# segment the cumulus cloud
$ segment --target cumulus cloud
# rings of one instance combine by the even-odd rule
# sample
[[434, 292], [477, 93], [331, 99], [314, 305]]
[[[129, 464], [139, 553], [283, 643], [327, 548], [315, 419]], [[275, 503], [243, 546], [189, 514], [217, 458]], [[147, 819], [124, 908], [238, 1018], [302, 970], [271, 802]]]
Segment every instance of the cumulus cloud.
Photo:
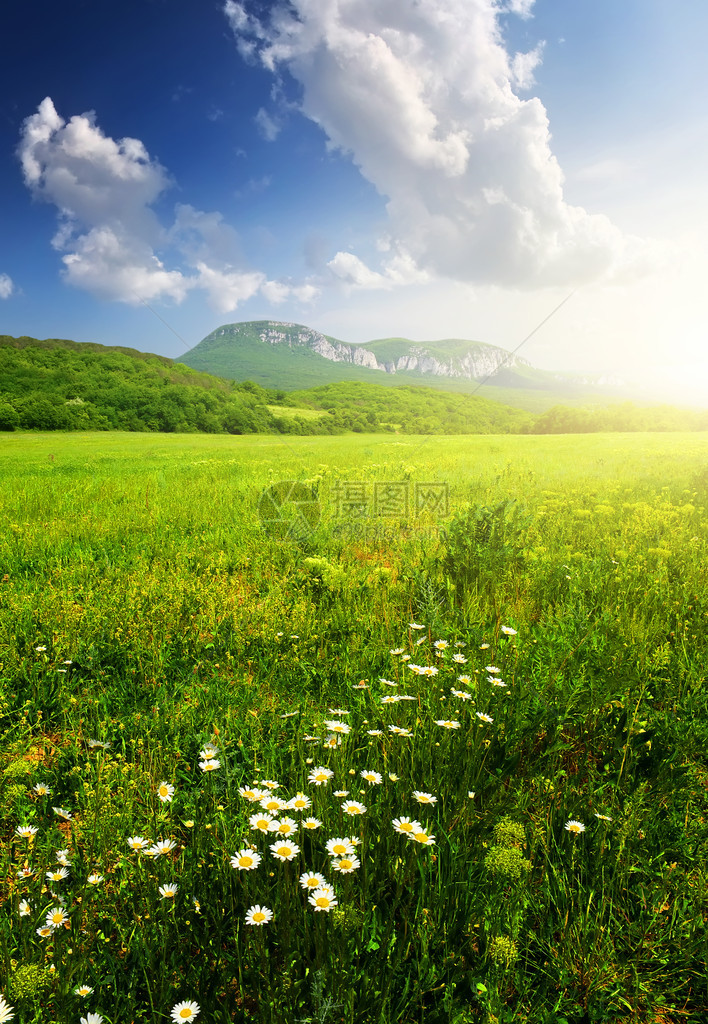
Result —
[[[191, 290], [203, 290], [213, 308], [223, 313], [230, 312], [268, 283], [265, 274], [244, 267], [237, 233], [218, 212], [204, 212], [186, 204], [177, 204], [172, 225], [163, 225], [152, 207], [172, 184], [166, 169], [150, 156], [140, 139], [126, 138], [117, 141], [103, 134], [92, 112], [63, 120], [48, 96], [24, 123], [18, 151], [26, 184], [37, 198], [55, 205], [60, 222], [51, 244], [62, 253], [64, 280], [101, 298], [132, 303], [169, 299], [179, 304]], [[164, 265], [169, 255], [173, 266]]]
[[7, 299], [13, 294], [14, 288], [14, 284], [10, 276], [5, 273], [0, 273], [0, 299]]
[[[463, 281], [515, 286], [572, 285], [628, 271], [646, 248], [640, 240], [626, 237], [606, 218], [565, 202], [562, 171], [551, 149], [547, 112], [538, 98], [521, 98], [515, 90], [529, 88], [543, 52], [541, 44], [529, 53], [510, 54], [504, 44], [501, 15], [532, 16], [533, 0], [423, 0], [411, 5], [391, 0], [277, 0], [265, 9], [249, 0], [227, 0], [224, 7], [242, 55], [272, 71], [279, 81], [291, 76], [299, 85], [301, 112], [322, 128], [330, 146], [349, 154], [364, 175], [386, 199], [392, 250], [419, 271]], [[330, 273], [356, 287], [384, 288], [390, 280], [390, 269], [371, 270], [349, 253], [338, 253], [329, 264]]]

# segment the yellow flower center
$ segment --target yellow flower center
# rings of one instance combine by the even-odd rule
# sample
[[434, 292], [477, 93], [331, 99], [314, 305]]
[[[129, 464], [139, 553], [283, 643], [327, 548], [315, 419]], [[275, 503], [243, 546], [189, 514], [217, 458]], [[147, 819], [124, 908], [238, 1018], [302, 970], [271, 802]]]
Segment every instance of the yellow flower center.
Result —
[[263, 921], [265, 919], [265, 915], [261, 912], [256, 912], [253, 916], [253, 920], [257, 922]]
[[322, 896], [317, 898], [316, 902], [318, 907], [328, 907], [330, 902], [328, 898]]
[[352, 861], [348, 859], [342, 859], [340, 863], [340, 869], [350, 869], [352, 866]]
[[245, 867], [249, 867], [253, 863], [253, 859], [247, 856], [243, 856], [245, 857], [240, 858], [239, 862], [240, 866]]
[[192, 1012], [190, 1008], [184, 1007], [186, 1008], [181, 1009], [179, 1015], [183, 1019], [188, 1019], [192, 1016]]

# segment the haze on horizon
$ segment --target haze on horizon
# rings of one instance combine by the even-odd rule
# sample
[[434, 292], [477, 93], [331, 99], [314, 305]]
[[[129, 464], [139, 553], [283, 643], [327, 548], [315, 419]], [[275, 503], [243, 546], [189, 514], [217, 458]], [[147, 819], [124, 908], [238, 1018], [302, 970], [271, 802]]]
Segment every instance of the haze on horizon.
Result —
[[535, 366], [560, 371], [612, 373], [686, 403], [708, 405], [708, 353], [702, 294], [708, 267], [705, 185], [708, 148], [703, 93], [703, 47], [708, 9], [692, 0], [625, 0], [421, 0], [414, 6], [394, 0], [278, 0], [265, 7], [250, 0], [127, 1], [117, 10], [75, 0], [61, 8], [42, 0], [34, 6], [13, 4], [4, 36], [0, 174], [3, 244], [0, 260], [1, 332], [129, 345], [177, 358], [222, 322], [268, 319], [300, 322], [351, 343], [398, 335], [421, 341], [458, 336], [514, 349], [569, 293], [573, 295], [519, 352]]

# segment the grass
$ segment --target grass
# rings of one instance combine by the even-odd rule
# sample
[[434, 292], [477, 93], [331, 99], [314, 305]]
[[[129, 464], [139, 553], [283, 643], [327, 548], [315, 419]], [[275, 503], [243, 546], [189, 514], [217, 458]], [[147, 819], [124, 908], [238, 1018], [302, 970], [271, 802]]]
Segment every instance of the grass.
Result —
[[[706, 973], [708, 729], [706, 686], [707, 435], [296, 438], [56, 433], [7, 437], [0, 452], [2, 523], [0, 538], [0, 889], [0, 988], [21, 1022], [64, 1023], [94, 1012], [110, 1023], [167, 1021], [179, 1002], [197, 1001], [201, 1021], [442, 1022], [658, 1022], [708, 1020]], [[408, 514], [356, 517], [346, 499], [370, 500], [391, 480], [411, 499]], [[301, 804], [273, 811], [281, 832], [260, 832], [252, 789]], [[315, 910], [299, 878], [317, 872], [335, 889], [331, 909]], [[449, 508], [414, 510], [415, 484], [437, 484]], [[358, 865], [335, 864], [326, 842], [351, 839]], [[131, 849], [128, 839], [168, 840], [175, 844], [163, 853]], [[290, 861], [272, 851], [276, 838], [299, 847]], [[261, 926], [245, 920], [255, 904], [273, 912]], [[417, 840], [400, 834], [402, 816], [416, 820]], [[318, 785], [311, 772], [324, 766], [333, 774]], [[365, 805], [363, 813], [346, 813], [348, 799]], [[59, 925], [38, 934], [52, 911]]]

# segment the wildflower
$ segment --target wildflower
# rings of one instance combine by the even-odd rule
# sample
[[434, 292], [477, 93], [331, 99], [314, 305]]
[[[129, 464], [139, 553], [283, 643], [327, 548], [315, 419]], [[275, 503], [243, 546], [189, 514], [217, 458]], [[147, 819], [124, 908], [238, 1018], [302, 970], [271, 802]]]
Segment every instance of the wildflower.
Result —
[[260, 804], [263, 809], [269, 812], [277, 812], [286, 809], [287, 805], [287, 802], [276, 796], [272, 795], [266, 795], [261, 799]]
[[147, 851], [147, 855], [155, 857], [167, 854], [176, 847], [176, 842], [172, 840], [159, 840]]
[[456, 720], [436, 720], [436, 724], [441, 727], [455, 730], [461, 728], [460, 722]]
[[241, 796], [252, 802], [257, 802], [262, 799], [265, 794], [261, 791], [255, 788], [249, 787], [240, 787], [238, 791]]
[[435, 836], [429, 834], [423, 830], [412, 833], [409, 837], [410, 839], [423, 845], [435, 845]]
[[53, 811], [60, 817], [68, 821], [72, 819], [72, 814], [69, 810], [59, 807], [53, 807]]
[[273, 817], [270, 813], [264, 812], [264, 813], [252, 815], [249, 819], [249, 823], [252, 829], [266, 833], [271, 830], [271, 826], [274, 821]]
[[578, 835], [586, 830], [585, 824], [571, 818], [565, 825], [565, 829], [569, 832], [574, 835]]
[[50, 925], [45, 925], [41, 927], [36, 929], [36, 934], [40, 937], [45, 939], [50, 938], [53, 934], [54, 930]]
[[425, 625], [414, 623], [416, 622], [412, 622], [408, 624], [410, 629], [417, 630], [425, 629]]
[[38, 831], [38, 827], [26, 825], [18, 826], [15, 833], [18, 837], [31, 840]]
[[279, 717], [282, 719], [287, 719], [299, 715], [299, 710], [296, 710], [291, 712], [282, 714]]
[[80, 1017], [80, 1024], [103, 1024], [103, 1018], [101, 1014], [91, 1012], [87, 1014], [87, 1017]]
[[280, 783], [274, 780], [261, 780], [260, 784], [267, 787], [268, 790], [273, 791], [280, 787]]
[[409, 737], [412, 735], [411, 731], [406, 728], [401, 727], [394, 725], [389, 725], [388, 727], [389, 731], [396, 735]]
[[347, 723], [336, 720], [329, 720], [324, 722], [324, 724], [331, 732], [345, 735], [350, 733], [351, 728]]
[[333, 795], [338, 798], [343, 798], [349, 795], [349, 791], [345, 790], [338, 790], [333, 792]]
[[285, 838], [297, 831], [297, 822], [291, 818], [285, 817], [276, 822], [274, 821], [269, 830], [276, 833], [281, 837]]
[[143, 850], [149, 846], [149, 840], [137, 835], [127, 839], [127, 844], [132, 850], [137, 851]]
[[83, 997], [90, 995], [94, 990], [93, 988], [85, 984], [77, 986], [74, 990], [74, 994]]
[[383, 735], [383, 734], [382, 730], [374, 729], [372, 730], [367, 730], [367, 734], [371, 736], [379, 736]]
[[322, 744], [326, 748], [338, 748], [341, 744], [341, 737], [332, 733], [327, 735]]
[[63, 907], [59, 906], [51, 909], [47, 913], [45, 920], [46, 925], [52, 928], [58, 928], [69, 920], [65, 912]]
[[318, 786], [323, 784], [327, 784], [334, 774], [333, 771], [325, 767], [315, 767], [310, 773], [308, 777], [308, 781]]
[[404, 653], [404, 649], [400, 648], [396, 648], [398, 649], [393, 649], [389, 651], [390, 655], [396, 656], [400, 655]]
[[66, 867], [60, 867], [54, 871], [47, 871], [45, 876], [48, 880], [56, 883], [65, 880], [68, 876], [69, 872]]
[[45, 783], [37, 783], [33, 788], [36, 795], [39, 796], [47, 796], [51, 795], [51, 790], [49, 786]]
[[163, 781], [158, 787], [157, 794], [161, 802], [166, 803], [171, 802], [175, 791], [175, 787]]
[[29, 867], [26, 862], [23, 867], [17, 871], [17, 878], [31, 878], [34, 874], [34, 870]]
[[612, 818], [602, 814], [595, 812], [595, 816], [600, 820], [605, 821], [612, 821]]
[[508, 626], [502, 625], [501, 630], [502, 633], [509, 636], [513, 636], [517, 635], [517, 630], [513, 629], [514, 628]]
[[28, 916], [31, 912], [31, 906], [27, 900], [24, 899], [19, 902], [19, 916]]
[[43, 653], [47, 650], [47, 646], [38, 646], [36, 647], [35, 648], [35, 652], [39, 653]]
[[353, 856], [343, 857], [332, 861], [332, 868], [342, 874], [352, 872], [361, 866], [361, 863], [357, 857]]
[[467, 675], [461, 675], [457, 677], [457, 681], [465, 685], [470, 685], [472, 682], [471, 677]]
[[218, 752], [218, 748], [216, 746], [209, 744], [204, 747], [200, 752], [200, 757], [206, 760], [214, 758]]
[[199, 766], [203, 773], [209, 772], [217, 770], [220, 766], [220, 761], [215, 758], [199, 761]]
[[350, 839], [346, 838], [338, 838], [330, 839], [326, 844], [326, 849], [329, 855], [333, 857], [337, 857], [353, 855], [356, 850]]
[[162, 898], [173, 899], [176, 895], [178, 891], [179, 886], [174, 883], [169, 883], [158, 888]]
[[487, 714], [482, 712], [475, 712], [476, 716], [483, 722], [488, 723], [488, 724], [493, 722], [493, 718]]
[[327, 883], [324, 876], [317, 872], [305, 872], [299, 877], [300, 884], [304, 889], [309, 890], [319, 889], [323, 885]]
[[364, 680], [363, 680], [355, 684], [353, 684], [352, 688], [357, 689], [368, 689], [368, 686]]
[[402, 656], [401, 654], [401, 660], [402, 662], [406, 662], [410, 661], [411, 656], [407, 654], [403, 654]]
[[104, 876], [100, 874], [96, 873], [92, 873], [87, 879], [88, 884], [95, 886], [99, 884], [104, 880]]
[[308, 796], [300, 792], [299, 792], [288, 802], [288, 809], [300, 811], [311, 808], [311, 801]]
[[382, 775], [376, 771], [364, 770], [360, 772], [361, 777], [371, 785], [379, 785], [382, 781]]
[[437, 797], [425, 792], [419, 791], [414, 791], [413, 796], [416, 801], [422, 804], [433, 804], [437, 802]]
[[109, 749], [111, 745], [110, 742], [106, 742], [95, 739], [88, 739], [87, 744], [90, 749], [97, 748], [105, 749]]
[[452, 694], [460, 699], [465, 700], [472, 700], [471, 696], [468, 692], [459, 690], [453, 687], [451, 687]]
[[338, 901], [334, 897], [329, 889], [317, 889], [309, 896], [308, 901], [315, 909], [315, 911], [323, 911], [328, 912], [334, 906], [338, 905]]
[[413, 833], [422, 831], [422, 825], [416, 820], [406, 816], [403, 816], [399, 818], [393, 819], [392, 823], [396, 832], [405, 835], [412, 835]]
[[465, 656], [460, 653], [453, 654], [452, 660], [454, 663], [461, 664], [467, 664], [467, 660]]
[[194, 828], [195, 824], [194, 820], [190, 819], [186, 819], [183, 823], [187, 828]]
[[485, 671], [491, 674], [500, 674], [501, 670], [497, 667], [492, 665], [487, 665], [489, 666], [485, 666]]
[[399, 781], [399, 776], [394, 773], [388, 773], [388, 777], [391, 782], [395, 782]]
[[484, 650], [489, 649], [490, 645], [489, 643], [484, 643], [480, 645], [480, 650]]
[[439, 673], [439, 669], [433, 666], [424, 666], [420, 674], [429, 677], [435, 676]]
[[179, 1024], [183, 1022], [193, 1021], [201, 1011], [199, 1005], [193, 1001], [183, 1001], [174, 1006], [171, 1013], [172, 1020]]
[[197, 898], [193, 897], [192, 900], [193, 906], [196, 913], [199, 914], [201, 913], [201, 906], [200, 902]]
[[308, 817], [302, 821], [302, 827], [312, 830], [316, 829], [322, 826], [322, 822], [318, 819], [314, 817]]
[[378, 680], [383, 684], [388, 686], [395, 687], [399, 685], [399, 682], [389, 680], [382, 677]]
[[284, 841], [271, 844], [270, 848], [274, 856], [283, 861], [291, 861], [300, 852], [299, 848], [295, 843]]
[[350, 713], [348, 710], [340, 709], [336, 709], [328, 708], [329, 713], [336, 715], [347, 715]]
[[487, 681], [496, 687], [501, 688], [507, 688], [506, 682], [496, 677], [488, 677]]
[[256, 925], [261, 926], [271, 921], [273, 917], [273, 913], [270, 909], [257, 905], [253, 905], [248, 911], [245, 918], [246, 925]]
[[397, 695], [384, 695], [380, 697], [381, 704], [391, 704], [396, 703], [400, 701], [400, 696], [396, 694]]
[[367, 807], [362, 803], [358, 801], [345, 801], [341, 806], [345, 814], [352, 815], [360, 815], [366, 813]]
[[70, 867], [71, 863], [68, 856], [69, 852], [68, 847], [67, 849], [56, 851], [55, 855], [58, 863], [66, 867]]
[[443, 651], [449, 648], [449, 642], [445, 640], [437, 640], [433, 642], [433, 646], [436, 650]]
[[468, 791], [468, 798], [470, 799], [474, 799], [475, 797], [475, 791]]
[[242, 849], [234, 856], [229, 859], [232, 867], [238, 870], [252, 870], [258, 867], [261, 861], [261, 856], [257, 853], [251, 851], [247, 849]]

